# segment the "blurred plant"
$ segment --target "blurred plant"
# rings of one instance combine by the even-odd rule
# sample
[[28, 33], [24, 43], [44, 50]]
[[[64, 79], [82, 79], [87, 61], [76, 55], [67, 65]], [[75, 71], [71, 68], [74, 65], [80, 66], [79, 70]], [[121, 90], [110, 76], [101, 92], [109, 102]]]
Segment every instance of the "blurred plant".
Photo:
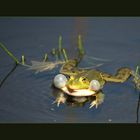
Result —
[[139, 72], [140, 74], [139, 70], [140, 72], [140, 67], [138, 66], [137, 66], [135, 71], [132, 72], [133, 77], [133, 81], [135, 84], [136, 88], [140, 90], [140, 77]]
[[48, 61], [48, 55], [49, 54], [45, 53], [43, 61], [44, 62]]
[[78, 35], [78, 44], [79, 54], [83, 56], [85, 54], [84, 47], [83, 47], [81, 35]]
[[23, 54], [21, 57], [21, 64], [24, 65], [25, 63], [25, 56]]
[[54, 69], [54, 68], [60, 64], [64, 64], [66, 62], [62, 61], [50, 62], [43, 62], [35, 61], [31, 61], [32, 65], [31, 66], [27, 65], [24, 65], [30, 68], [28, 69], [31, 70], [35, 70], [36, 72], [34, 73], [37, 73], [50, 70]]
[[65, 62], [68, 62], [68, 57], [65, 49], [63, 47], [62, 52]]

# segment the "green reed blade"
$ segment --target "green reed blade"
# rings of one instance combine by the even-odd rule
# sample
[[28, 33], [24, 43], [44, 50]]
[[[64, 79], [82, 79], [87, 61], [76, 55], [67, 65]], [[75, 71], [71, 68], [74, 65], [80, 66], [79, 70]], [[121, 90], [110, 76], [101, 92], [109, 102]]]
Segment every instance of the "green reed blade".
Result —
[[63, 47], [62, 52], [62, 53], [66, 62], [68, 61], [68, 57], [65, 49]]
[[0, 48], [1, 48], [14, 60], [18, 65], [20, 63], [16, 57], [5, 47], [1, 42], [0, 44]]
[[82, 42], [81, 35], [78, 35], [78, 45], [79, 53], [82, 55], [84, 55], [85, 51], [84, 53], [84, 48]]
[[49, 54], [45, 53], [43, 61], [46, 62], [48, 59], [48, 55]]
[[62, 36], [60, 34], [59, 39], [59, 47], [58, 45], [59, 49], [59, 53], [61, 53], [62, 49]]
[[21, 57], [21, 62], [24, 66], [25, 62], [25, 56], [23, 54]]
[[135, 73], [136, 73], [137, 76], [139, 73], [139, 66], [137, 66], [136, 69]]

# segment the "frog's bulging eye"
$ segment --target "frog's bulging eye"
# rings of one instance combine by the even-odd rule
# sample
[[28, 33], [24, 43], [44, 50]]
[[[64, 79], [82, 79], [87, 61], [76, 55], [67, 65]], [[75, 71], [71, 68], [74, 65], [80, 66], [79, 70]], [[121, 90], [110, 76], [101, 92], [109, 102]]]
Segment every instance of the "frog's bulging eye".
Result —
[[83, 77], [82, 81], [86, 81], [88, 79], [84, 78]]
[[87, 78], [83, 77], [82, 77], [79, 79], [83, 82], [86, 82], [87, 80]]
[[70, 80], [74, 80], [74, 76], [70, 76]]

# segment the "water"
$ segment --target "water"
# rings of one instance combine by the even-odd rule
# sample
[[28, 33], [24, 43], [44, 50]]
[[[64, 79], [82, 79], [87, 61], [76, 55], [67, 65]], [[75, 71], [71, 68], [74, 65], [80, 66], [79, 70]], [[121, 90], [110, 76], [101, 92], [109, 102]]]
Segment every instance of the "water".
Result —
[[[68, 55], [73, 58], [76, 54], [73, 48], [76, 48], [76, 40], [79, 32], [84, 37], [84, 46], [86, 51], [86, 55], [80, 66], [81, 67], [90, 66], [93, 60], [88, 57], [96, 57], [111, 60], [98, 69], [114, 74], [119, 67], [127, 66], [133, 69], [140, 63], [140, 18], [138, 17], [133, 18], [127, 17], [102, 17], [91, 18], [56, 17], [24, 18], [8, 17], [4, 18], [0, 17], [0, 42], [4, 43], [13, 54], [20, 59], [21, 55], [24, 54], [26, 58], [26, 63], [30, 64], [31, 60], [41, 61], [44, 54], [50, 52], [51, 49], [58, 47], [58, 37], [61, 33], [63, 37], [63, 47], [67, 48], [71, 53]], [[104, 103], [99, 106], [98, 109], [93, 108], [89, 110], [89, 101], [83, 107], [77, 106], [74, 107], [67, 104], [63, 104], [58, 107], [52, 103], [55, 99], [51, 85], [53, 79], [56, 74], [58, 74], [58, 68], [48, 72], [43, 72], [36, 75], [33, 71], [27, 70], [27, 68], [19, 65], [14, 72], [9, 77], [0, 89], [0, 123], [13, 123], [18, 122], [22, 123], [26, 122], [33, 123], [35, 122], [40, 123], [110, 123], [136, 123], [137, 115], [138, 92], [134, 88], [131, 78], [123, 84], [107, 83], [103, 89], [103, 93], [105, 94], [105, 98]], [[14, 63], [0, 48], [0, 82], [12, 68]], [[53, 60], [52, 56], [49, 55], [49, 59]]]

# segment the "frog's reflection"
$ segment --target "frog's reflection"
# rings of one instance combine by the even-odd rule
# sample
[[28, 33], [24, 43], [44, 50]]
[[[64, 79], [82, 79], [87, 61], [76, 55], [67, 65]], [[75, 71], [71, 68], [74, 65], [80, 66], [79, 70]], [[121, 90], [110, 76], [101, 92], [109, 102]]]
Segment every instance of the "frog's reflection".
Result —
[[52, 87], [52, 93], [55, 98], [55, 101], [52, 103], [56, 103], [58, 107], [61, 103], [64, 103], [68, 105], [68, 106], [77, 107], [84, 107], [84, 106], [87, 102], [91, 102], [89, 109], [90, 108], [91, 108], [95, 106], [97, 108], [99, 104], [101, 104], [104, 100], [104, 95], [101, 90], [100, 92], [99, 92], [93, 96], [81, 97], [77, 97], [68, 95], [59, 89], [58, 89], [53, 86]]

